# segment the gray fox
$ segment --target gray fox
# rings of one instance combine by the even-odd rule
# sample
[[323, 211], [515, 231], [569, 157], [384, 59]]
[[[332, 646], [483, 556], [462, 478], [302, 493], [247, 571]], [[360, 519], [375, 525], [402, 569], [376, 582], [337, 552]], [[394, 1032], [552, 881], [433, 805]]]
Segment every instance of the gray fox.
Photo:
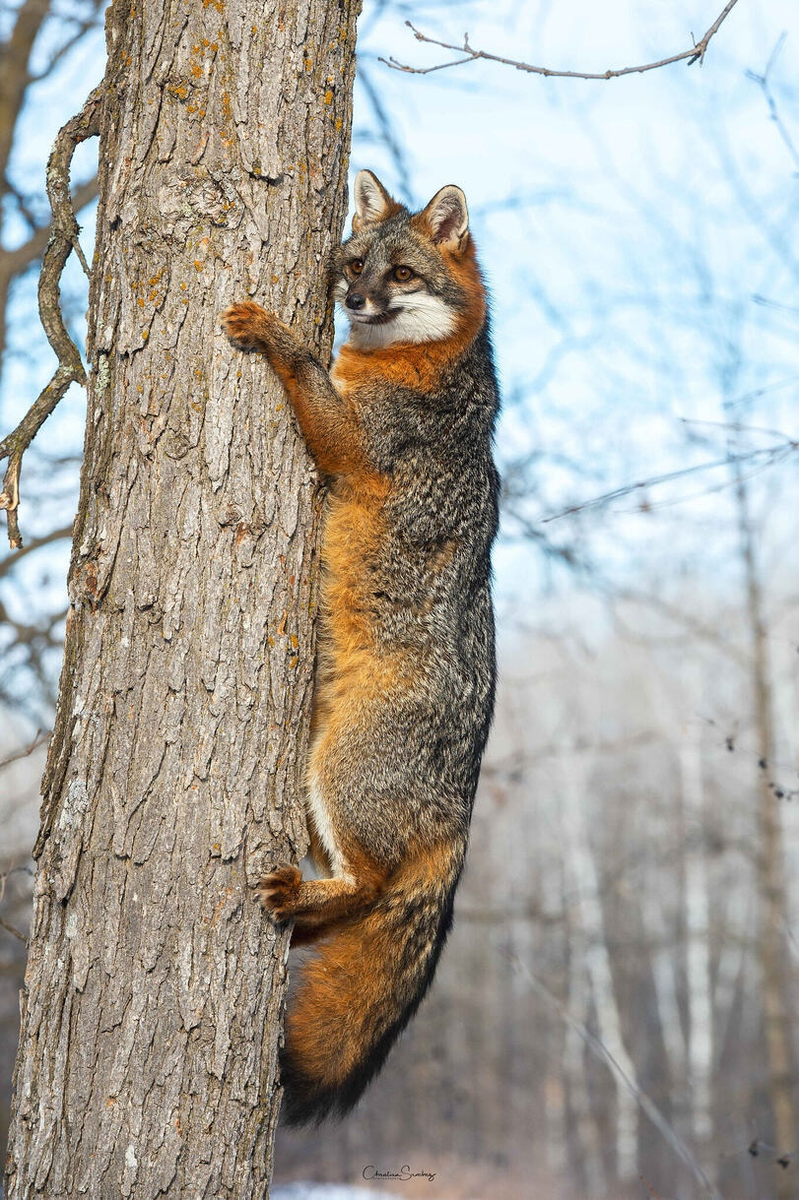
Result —
[[281, 866], [260, 880], [261, 903], [277, 922], [294, 921], [293, 945], [315, 943], [289, 1007], [281, 1067], [285, 1120], [295, 1125], [349, 1112], [382, 1064], [430, 986], [452, 919], [454, 893], [463, 867], [471, 812], [494, 703], [495, 661], [490, 555], [498, 523], [498, 477], [491, 453], [498, 400], [485, 293], [470, 234], [465, 196], [454, 184], [443, 188], [415, 215], [393, 200], [373, 173], [361, 170], [355, 181], [353, 232], [333, 257], [332, 288], [352, 327], [330, 373], [277, 318], [252, 301], [233, 305], [223, 315], [223, 328], [238, 347], [264, 353], [286, 389], [310, 452], [327, 481], [320, 627], [307, 773], [307, 808], [311, 859], [324, 878], [305, 881], [296, 865]]

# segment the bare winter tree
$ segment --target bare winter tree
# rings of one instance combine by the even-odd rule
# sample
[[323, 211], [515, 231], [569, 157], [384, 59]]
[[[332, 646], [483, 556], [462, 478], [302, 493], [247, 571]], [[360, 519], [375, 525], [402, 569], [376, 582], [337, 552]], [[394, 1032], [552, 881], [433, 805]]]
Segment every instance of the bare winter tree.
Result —
[[[87, 435], [71, 570], [66, 654], [45, 782], [35, 902], [8, 1158], [7, 1196], [267, 1196], [278, 1101], [274, 1078], [287, 949], [252, 901], [250, 887], [266, 867], [301, 851], [305, 832], [295, 797], [313, 655], [315, 502], [310, 463], [262, 361], [237, 355], [218, 330], [218, 311], [233, 298], [256, 293], [327, 355], [332, 331], [321, 266], [344, 225], [357, 0], [331, 7], [317, 0], [298, 8], [246, 0], [198, 6], [148, 0], [132, 8], [114, 3], [107, 19], [108, 65], [104, 81], [59, 141], [50, 184], [64, 196], [71, 148], [85, 136], [100, 134], [100, 208], [90, 296]], [[62, 367], [77, 368], [64, 328], [57, 334]]]

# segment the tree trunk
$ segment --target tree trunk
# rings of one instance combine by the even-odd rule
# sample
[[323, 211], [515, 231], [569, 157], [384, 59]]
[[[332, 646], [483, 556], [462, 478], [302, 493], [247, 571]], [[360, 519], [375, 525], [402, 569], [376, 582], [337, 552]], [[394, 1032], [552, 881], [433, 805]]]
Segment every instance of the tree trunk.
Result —
[[330, 352], [331, 324], [322, 266], [344, 223], [357, 1], [219, 0], [146, 0], [135, 6], [115, 0], [108, 17], [108, 63], [100, 149], [100, 205], [89, 317], [90, 376], [86, 452], [70, 577], [71, 606], [56, 725], [45, 778], [34, 917], [23, 1010], [7, 1182], [8, 1200], [26, 1197], [267, 1197], [278, 1102], [275, 1078], [287, 946], [252, 900], [251, 888], [265, 868], [300, 855], [306, 838], [297, 795], [312, 671], [316, 573], [314, 481], [309, 461], [279, 387], [262, 359], [233, 350], [219, 331], [219, 311], [252, 294], [295, 326], [323, 356]]
[[[772, 688], [763, 598], [750, 516], [748, 489], [739, 459], [734, 460], [734, 470], [740, 543], [747, 593], [747, 609], [752, 642], [751, 678], [754, 702], [757, 752], [760, 765], [756, 871], [760, 914], [757, 943], [759, 957], [766, 1052], [776, 1148], [779, 1157], [795, 1154], [799, 1118], [797, 1061], [794, 1040], [794, 987], [791, 950], [787, 935], [789, 909], [783, 831], [780, 804], [772, 778], [775, 740]], [[775, 1195], [778, 1200], [796, 1200], [796, 1175], [790, 1164], [776, 1175]]]
[[[623, 1039], [623, 1019], [617, 1001], [607, 940], [597, 867], [587, 830], [583, 809], [585, 796], [589, 794], [587, 783], [590, 771], [590, 764], [576, 747], [564, 751], [562, 762], [563, 781], [562, 812], [563, 845], [566, 856], [566, 878], [583, 944], [583, 964], [595, 1006], [599, 1040], [627, 1079], [637, 1087], [637, 1070]], [[622, 1077], [614, 1075], [616, 1086], [616, 1168], [619, 1179], [625, 1181], [635, 1177], [638, 1160], [638, 1104]]]

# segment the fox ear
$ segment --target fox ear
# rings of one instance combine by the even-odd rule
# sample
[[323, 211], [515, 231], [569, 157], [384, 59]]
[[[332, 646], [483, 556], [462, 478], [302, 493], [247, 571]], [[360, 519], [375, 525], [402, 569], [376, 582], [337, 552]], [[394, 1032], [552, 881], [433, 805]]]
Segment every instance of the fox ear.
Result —
[[431, 231], [434, 242], [453, 250], [460, 248], [462, 241], [468, 230], [468, 213], [465, 196], [462, 190], [454, 185], [447, 185], [438, 191], [421, 214]]
[[366, 225], [380, 223], [398, 211], [399, 207], [377, 178], [371, 171], [365, 169], [358, 172], [355, 179], [354, 192], [356, 211], [353, 218], [353, 231], [357, 233]]

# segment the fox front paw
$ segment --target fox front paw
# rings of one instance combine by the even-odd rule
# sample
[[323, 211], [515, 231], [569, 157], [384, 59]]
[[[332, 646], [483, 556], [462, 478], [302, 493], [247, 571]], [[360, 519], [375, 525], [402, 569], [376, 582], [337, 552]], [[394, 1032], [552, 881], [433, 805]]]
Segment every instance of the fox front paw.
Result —
[[260, 902], [276, 921], [285, 922], [294, 915], [302, 879], [301, 871], [294, 865], [284, 865], [264, 876], [256, 887], [257, 896]]
[[227, 336], [239, 346], [246, 349], [262, 349], [273, 328], [280, 325], [278, 319], [254, 301], [245, 301], [231, 306], [222, 314], [221, 325]]

